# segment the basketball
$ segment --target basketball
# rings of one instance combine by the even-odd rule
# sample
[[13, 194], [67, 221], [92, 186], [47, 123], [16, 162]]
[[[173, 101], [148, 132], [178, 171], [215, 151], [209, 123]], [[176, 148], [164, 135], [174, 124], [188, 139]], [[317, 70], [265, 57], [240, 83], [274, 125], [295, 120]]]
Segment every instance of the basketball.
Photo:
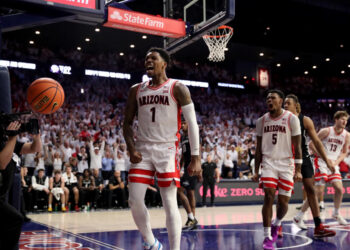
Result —
[[32, 82], [27, 91], [27, 100], [32, 110], [35, 112], [43, 114], [51, 114], [55, 112], [63, 105], [65, 97], [63, 88], [57, 81], [51, 78], [40, 78]]

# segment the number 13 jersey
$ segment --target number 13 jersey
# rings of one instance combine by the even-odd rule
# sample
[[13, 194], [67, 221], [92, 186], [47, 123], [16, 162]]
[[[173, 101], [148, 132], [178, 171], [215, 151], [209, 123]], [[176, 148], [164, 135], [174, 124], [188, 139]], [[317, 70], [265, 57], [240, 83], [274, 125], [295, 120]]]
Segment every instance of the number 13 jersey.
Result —
[[328, 133], [327, 137], [322, 140], [322, 142], [325, 148], [326, 152], [328, 158], [332, 160], [337, 160], [340, 154], [344, 144], [345, 144], [347, 132], [344, 128], [341, 133], [337, 134], [334, 129], [334, 127], [328, 127]]
[[298, 117], [288, 111], [282, 109], [282, 114], [276, 118], [272, 118], [269, 113], [267, 113], [258, 119], [256, 126], [256, 130], [257, 136], [262, 136], [262, 146], [261, 144], [263, 158], [278, 160], [293, 159], [292, 141], [290, 137], [300, 135], [301, 133], [300, 125]]
[[181, 127], [181, 108], [178, 104], [173, 94], [173, 89], [177, 80], [169, 79], [159, 86], [155, 87], [150, 86], [150, 82], [149, 81], [141, 83], [138, 88], [136, 96], [138, 107], [138, 120], [137, 141], [146, 142], [176, 142], [180, 140], [180, 135], [179, 131]]

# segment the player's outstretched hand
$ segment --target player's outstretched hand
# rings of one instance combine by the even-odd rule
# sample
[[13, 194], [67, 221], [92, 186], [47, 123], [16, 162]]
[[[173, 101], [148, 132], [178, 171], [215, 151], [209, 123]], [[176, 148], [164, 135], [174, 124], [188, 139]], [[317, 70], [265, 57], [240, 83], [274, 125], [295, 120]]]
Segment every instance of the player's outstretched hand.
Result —
[[254, 182], [258, 182], [259, 180], [259, 175], [256, 173], [252, 176], [251, 180]]
[[332, 173], [335, 173], [335, 169], [334, 162], [328, 159], [327, 159], [326, 163], [328, 168], [329, 168]]
[[130, 162], [135, 164], [141, 162], [142, 160], [142, 154], [140, 152], [136, 151], [132, 152], [134, 153], [130, 153]]
[[294, 175], [294, 179], [293, 177], [294, 181], [294, 182], [298, 182], [302, 181], [302, 175], [300, 171], [296, 171]]
[[201, 173], [201, 165], [200, 156], [191, 156], [191, 161], [187, 169], [189, 175], [192, 176], [199, 176]]

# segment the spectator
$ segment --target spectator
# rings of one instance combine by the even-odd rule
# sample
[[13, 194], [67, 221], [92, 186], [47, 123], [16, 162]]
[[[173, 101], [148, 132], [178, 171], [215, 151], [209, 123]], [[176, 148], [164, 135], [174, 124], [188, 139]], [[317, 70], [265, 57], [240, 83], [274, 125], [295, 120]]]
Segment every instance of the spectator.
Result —
[[61, 155], [59, 151], [57, 151], [54, 153], [53, 164], [53, 171], [58, 170], [62, 171], [63, 159], [63, 154]]
[[90, 140], [90, 168], [92, 169], [96, 168], [100, 171], [102, 167], [102, 157], [104, 153], [105, 142], [105, 138], [103, 137], [101, 138], [102, 142], [101, 146], [99, 148], [97, 143], [93, 144], [92, 141], [92, 137]]
[[89, 168], [88, 164], [89, 160], [88, 153], [87, 155], [85, 146], [81, 146], [80, 148], [80, 152], [77, 155], [78, 163], [77, 168], [78, 166], [78, 171], [79, 175], [82, 175], [84, 170]]
[[46, 145], [44, 145], [44, 158], [45, 172], [46, 176], [52, 176], [53, 170], [54, 153], [53, 149], [53, 145], [50, 143]]
[[113, 157], [110, 151], [106, 151], [105, 155], [102, 159], [102, 176], [104, 181], [106, 181], [110, 179], [113, 173], [114, 163]]
[[25, 154], [24, 157], [24, 166], [28, 168], [28, 174], [29, 176], [33, 176], [34, 175], [35, 165], [35, 155], [37, 154], [33, 153], [28, 153], [30, 154]]

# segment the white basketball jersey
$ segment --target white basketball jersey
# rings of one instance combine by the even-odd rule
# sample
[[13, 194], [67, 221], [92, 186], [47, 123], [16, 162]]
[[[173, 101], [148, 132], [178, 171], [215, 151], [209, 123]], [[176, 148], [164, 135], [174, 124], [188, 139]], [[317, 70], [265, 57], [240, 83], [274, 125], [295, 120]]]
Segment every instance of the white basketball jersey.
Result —
[[346, 139], [347, 132], [344, 128], [343, 130], [340, 134], [336, 134], [334, 127], [328, 127], [328, 136], [324, 139], [322, 141], [326, 151], [327, 157], [332, 160], [337, 160], [345, 143]]
[[181, 127], [181, 109], [173, 95], [173, 88], [177, 80], [169, 79], [166, 82], [157, 87], [153, 87], [149, 85], [149, 81], [147, 82], [140, 83], [136, 96], [138, 105], [138, 122], [137, 141], [152, 142], [174, 142], [179, 141], [180, 135], [179, 131]]
[[276, 118], [272, 118], [269, 113], [267, 113], [258, 119], [256, 127], [257, 129], [257, 135], [262, 137], [262, 150], [263, 158], [265, 158], [277, 160], [292, 159], [293, 157], [292, 141], [291, 138], [293, 136], [300, 135], [301, 133], [300, 125], [298, 117], [288, 111], [284, 110], [280, 116]]

